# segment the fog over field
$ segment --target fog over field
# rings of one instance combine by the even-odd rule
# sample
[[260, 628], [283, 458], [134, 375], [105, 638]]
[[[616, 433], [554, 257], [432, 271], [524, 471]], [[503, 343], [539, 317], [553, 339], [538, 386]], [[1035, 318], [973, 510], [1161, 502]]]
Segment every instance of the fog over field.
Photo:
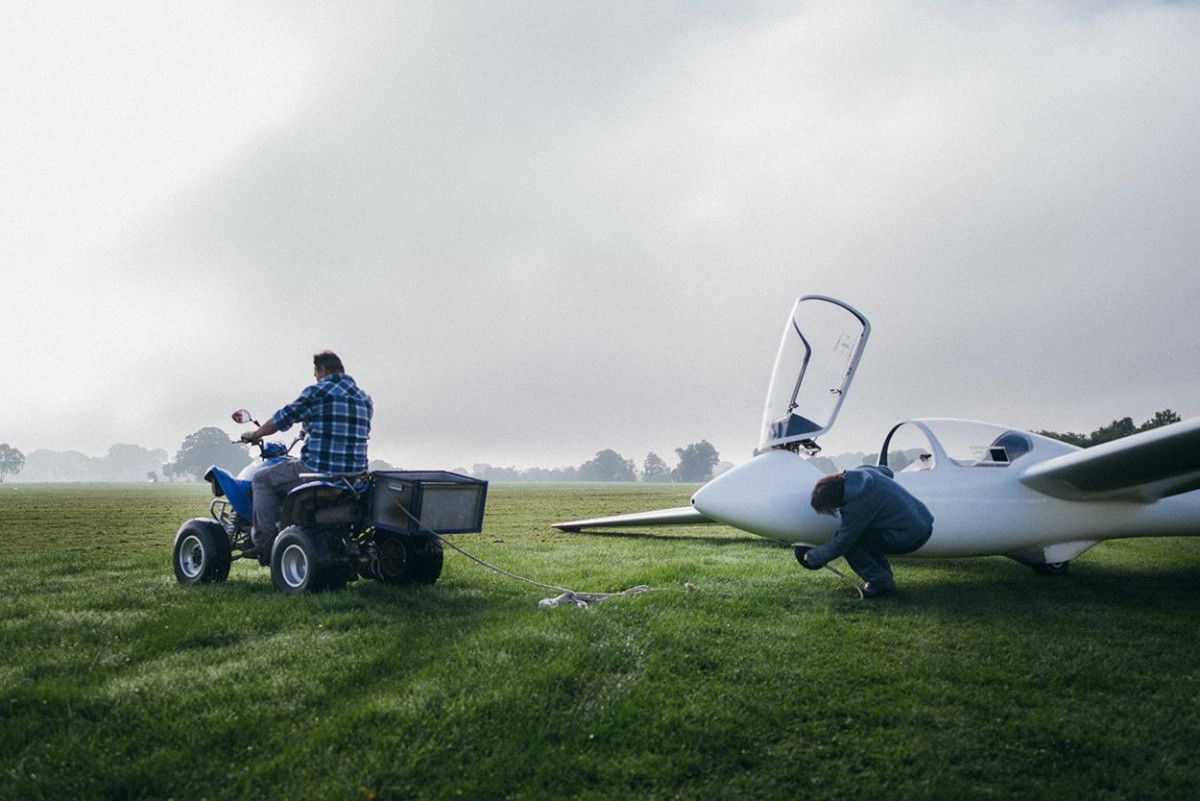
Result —
[[825, 3], [770, 2], [498, 3], [63, 2], [0, 2], [0, 186], [0, 330], [9, 355], [0, 407], [0, 443], [103, 457], [119, 442], [173, 455], [186, 435], [209, 425], [238, 431], [227, 415], [240, 405], [267, 416], [311, 381], [311, 353], [331, 347], [376, 402], [371, 456], [409, 467], [577, 465], [609, 448], [636, 462], [705, 439], [728, 461], [743, 462], [755, 447], [775, 347], [793, 299], [809, 292], [837, 296], [863, 311], [875, 329], [837, 428], [822, 443], [829, 453], [876, 450], [890, 424], [912, 416], [968, 416], [1033, 429], [1088, 431], [1127, 414], [1139, 422], [1164, 408], [1199, 416], [1195, 306], [1200, 290], [1200, 8], [1196, 2]]

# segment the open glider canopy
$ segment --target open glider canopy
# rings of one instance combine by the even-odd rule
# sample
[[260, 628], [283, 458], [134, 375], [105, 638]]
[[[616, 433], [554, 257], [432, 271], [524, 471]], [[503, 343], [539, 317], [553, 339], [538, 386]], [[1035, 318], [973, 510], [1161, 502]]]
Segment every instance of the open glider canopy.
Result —
[[849, 306], [835, 299], [816, 295], [801, 297], [793, 307], [778, 351], [763, 417], [763, 429], [758, 452], [796, 443], [811, 443], [818, 436], [831, 429], [841, 407], [870, 332], [870, 325], [864, 316]]

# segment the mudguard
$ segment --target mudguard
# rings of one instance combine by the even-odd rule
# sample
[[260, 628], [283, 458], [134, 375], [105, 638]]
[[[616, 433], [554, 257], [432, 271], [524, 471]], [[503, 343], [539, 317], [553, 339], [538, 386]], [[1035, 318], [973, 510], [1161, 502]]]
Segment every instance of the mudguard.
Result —
[[[311, 525], [315, 523], [351, 523], [358, 513], [354, 509], [362, 497], [342, 481], [314, 480], [301, 485], [289, 491], [282, 504], [280, 523], [281, 528], [290, 525]], [[337, 519], [319, 520], [315, 517], [317, 510], [330, 510], [339, 507], [345, 509], [346, 520], [339, 517]]]
[[276, 464], [290, 457], [279, 457], [252, 464], [243, 469], [236, 478], [228, 471], [215, 465], [210, 466], [204, 475], [204, 479], [210, 483], [215, 497], [226, 496], [239, 516], [248, 520], [253, 518], [253, 510], [251, 494], [252, 480], [255, 473], [265, 467]]
[[239, 480], [226, 470], [215, 465], [209, 467], [203, 478], [212, 485], [212, 490], [215, 497], [226, 496], [239, 516], [248, 519], [252, 519], [252, 506], [250, 494], [251, 480]]

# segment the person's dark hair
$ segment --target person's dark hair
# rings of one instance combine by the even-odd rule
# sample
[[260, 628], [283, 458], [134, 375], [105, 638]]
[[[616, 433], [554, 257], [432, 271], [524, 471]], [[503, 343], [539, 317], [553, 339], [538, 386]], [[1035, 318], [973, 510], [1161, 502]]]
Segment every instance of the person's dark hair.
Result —
[[344, 367], [339, 357], [331, 351], [327, 350], [314, 355], [313, 359], [314, 367], [329, 373], [339, 373], [344, 372]]
[[833, 515], [844, 503], [844, 484], [845, 478], [844, 473], [836, 473], [822, 478], [815, 484], [811, 497], [811, 507], [820, 514]]

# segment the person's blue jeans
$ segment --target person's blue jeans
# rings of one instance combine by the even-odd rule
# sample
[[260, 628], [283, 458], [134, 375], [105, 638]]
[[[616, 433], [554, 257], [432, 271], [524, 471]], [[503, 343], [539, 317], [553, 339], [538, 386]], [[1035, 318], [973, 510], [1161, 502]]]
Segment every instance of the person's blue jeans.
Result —
[[887, 559], [880, 540], [869, 532], [859, 538], [855, 546], [845, 553], [844, 557], [852, 569], [867, 583], [881, 587], [894, 586], [894, 576], [890, 563]]
[[886, 554], [906, 554], [917, 550], [928, 541], [930, 534], [926, 533], [914, 546], [899, 550], [888, 548], [879, 533], [869, 530], [861, 535], [850, 550], [845, 553], [844, 557], [854, 572], [867, 583], [875, 584], [879, 587], [894, 586], [894, 575]]
[[268, 552], [278, 532], [279, 518], [283, 499], [289, 491], [304, 482], [299, 475], [314, 472], [297, 459], [288, 459], [259, 470], [252, 478], [253, 523], [252, 538], [255, 545]]

